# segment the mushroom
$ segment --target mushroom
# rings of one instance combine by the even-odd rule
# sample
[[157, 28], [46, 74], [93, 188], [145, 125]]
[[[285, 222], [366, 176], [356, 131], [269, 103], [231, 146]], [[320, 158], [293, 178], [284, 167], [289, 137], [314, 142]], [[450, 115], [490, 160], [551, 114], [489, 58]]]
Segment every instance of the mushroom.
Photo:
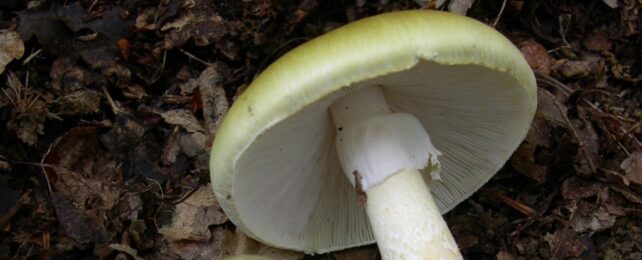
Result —
[[364, 19], [339, 28], [297, 47], [266, 68], [237, 99], [223, 120], [213, 144], [210, 165], [213, 187], [220, 204], [233, 223], [249, 236], [271, 246], [313, 253], [323, 253], [377, 242], [383, 259], [445, 259], [462, 258], [442, 215], [468, 197], [492, 177], [503, 165], [526, 135], [536, 107], [536, 88], [534, 76], [526, 61], [512, 43], [492, 28], [467, 17], [436, 11], [419, 10], [394, 12]]

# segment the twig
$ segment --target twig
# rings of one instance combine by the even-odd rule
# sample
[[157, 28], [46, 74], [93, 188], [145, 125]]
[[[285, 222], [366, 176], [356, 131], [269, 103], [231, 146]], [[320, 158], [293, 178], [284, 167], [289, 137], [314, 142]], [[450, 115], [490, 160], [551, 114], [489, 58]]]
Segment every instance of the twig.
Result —
[[38, 50], [29, 55], [22, 63], [23, 66], [27, 64], [32, 60], [38, 55], [42, 52], [42, 49], [38, 49]]
[[89, 13], [93, 11], [93, 9], [98, 2], [98, 0], [94, 0], [91, 4], [87, 10], [88, 14]]
[[510, 198], [500, 194], [498, 196], [502, 201], [521, 213], [529, 217], [533, 217], [537, 215], [537, 212], [530, 207], [524, 204]]
[[166, 64], [166, 58], [167, 50], [165, 50], [164, 49], [162, 62], [159, 74], [161, 74], [163, 71]]
[[496, 27], [496, 26], [498, 23], [500, 19], [500, 18], [502, 15], [506, 5], [507, 0], [503, 0], [500, 10], [495, 20], [492, 24], [492, 27]]
[[108, 92], [106, 88], [106, 87], [103, 86], [102, 89], [103, 93], [106, 97], [107, 98], [110, 105], [115, 115], [119, 115], [121, 113], [120, 109], [119, 109], [114, 101]]
[[47, 157], [51, 151], [53, 147], [54, 143], [52, 143], [49, 147], [45, 154], [43, 156], [40, 162], [40, 167], [46, 181], [49, 192], [49, 194], [53, 194], [51, 184], [46, 171], [45, 169], [44, 162]]
[[211, 66], [214, 64], [203, 60], [188, 52], [181, 48], [178, 50], [187, 56], [207, 66]]

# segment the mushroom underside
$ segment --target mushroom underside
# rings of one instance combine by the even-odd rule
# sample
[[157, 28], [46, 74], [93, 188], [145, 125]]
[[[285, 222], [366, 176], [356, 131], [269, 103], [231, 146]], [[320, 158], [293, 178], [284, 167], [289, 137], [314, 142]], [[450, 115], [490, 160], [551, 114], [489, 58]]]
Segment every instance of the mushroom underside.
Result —
[[313, 104], [301, 108], [296, 114], [265, 129], [257, 129], [260, 133], [234, 163], [236, 172], [232, 187], [232, 194], [240, 220], [248, 230], [243, 230], [255, 238], [273, 246], [319, 253], [372, 243], [374, 239], [364, 208], [358, 205], [356, 192], [346, 177], [339, 162], [335, 146], [335, 127], [327, 109], [335, 100], [349, 92], [367, 86], [381, 86], [391, 111], [410, 113], [418, 119], [429, 134], [434, 146], [441, 152], [441, 181], [432, 181], [430, 174], [424, 174], [424, 180], [432, 192], [436, 203], [442, 213], [447, 212], [484, 184], [506, 161], [525, 135], [532, 111], [527, 103], [531, 102], [525, 88], [510, 74], [476, 65], [444, 65], [429, 61], [421, 61], [411, 69], [378, 77], [348, 86]]

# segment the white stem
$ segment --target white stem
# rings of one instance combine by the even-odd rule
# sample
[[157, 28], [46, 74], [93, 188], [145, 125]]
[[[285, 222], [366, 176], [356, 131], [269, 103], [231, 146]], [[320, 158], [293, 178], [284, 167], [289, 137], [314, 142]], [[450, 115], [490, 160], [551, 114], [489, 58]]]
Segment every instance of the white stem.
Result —
[[341, 163], [346, 175], [357, 189], [363, 189], [367, 194], [366, 210], [383, 259], [462, 259], [457, 246], [430, 193], [418, 170], [424, 169], [427, 165], [433, 177], [437, 176], [440, 167], [436, 157], [441, 154], [432, 146], [428, 134], [420, 123], [414, 116], [403, 113], [391, 113], [380, 87], [373, 86], [354, 91], [334, 103], [330, 108], [337, 131], [337, 148]]
[[456, 243], [432, 198], [430, 191], [417, 170], [407, 170], [395, 174], [382, 183], [366, 191], [367, 197], [366, 210], [383, 259], [462, 259]]

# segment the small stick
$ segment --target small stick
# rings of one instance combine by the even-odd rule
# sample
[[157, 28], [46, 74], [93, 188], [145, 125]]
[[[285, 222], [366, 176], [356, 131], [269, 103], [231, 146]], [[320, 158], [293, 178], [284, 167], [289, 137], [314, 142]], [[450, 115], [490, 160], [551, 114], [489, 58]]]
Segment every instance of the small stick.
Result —
[[120, 110], [108, 92], [106, 88], [106, 87], [103, 86], [102, 89], [103, 93], [106, 97], [115, 115], [120, 115], [121, 111]]
[[498, 23], [502, 15], [506, 5], [507, 0], [504, 0], [502, 3], [500, 10], [495, 20], [492, 25], [492, 27], [496, 27], [496, 26]]

